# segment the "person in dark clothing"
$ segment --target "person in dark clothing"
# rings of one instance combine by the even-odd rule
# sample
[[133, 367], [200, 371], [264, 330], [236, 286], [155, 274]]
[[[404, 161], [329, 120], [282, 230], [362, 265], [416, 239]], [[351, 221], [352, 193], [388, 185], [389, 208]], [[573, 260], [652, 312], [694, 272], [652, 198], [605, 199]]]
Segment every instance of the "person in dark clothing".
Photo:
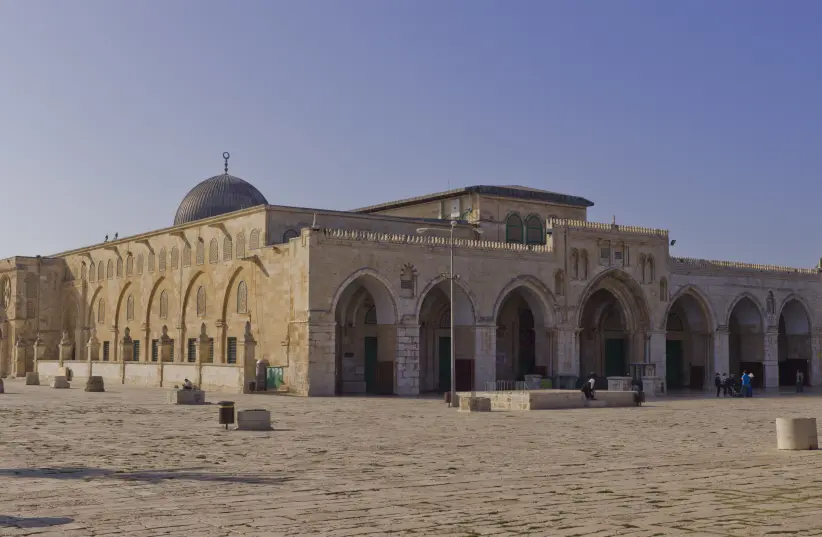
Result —
[[716, 373], [715, 376], [714, 382], [716, 389], [716, 397], [720, 397], [720, 393], [722, 390], [722, 381], [719, 373]]

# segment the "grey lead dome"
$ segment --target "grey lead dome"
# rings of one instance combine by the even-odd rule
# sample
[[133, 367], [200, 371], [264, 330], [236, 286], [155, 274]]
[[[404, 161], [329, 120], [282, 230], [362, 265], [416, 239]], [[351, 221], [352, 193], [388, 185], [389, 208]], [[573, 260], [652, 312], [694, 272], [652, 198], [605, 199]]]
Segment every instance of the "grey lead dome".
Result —
[[174, 221], [175, 226], [260, 205], [268, 205], [267, 199], [254, 186], [240, 178], [227, 174], [212, 177], [198, 184], [185, 196], [176, 213]]

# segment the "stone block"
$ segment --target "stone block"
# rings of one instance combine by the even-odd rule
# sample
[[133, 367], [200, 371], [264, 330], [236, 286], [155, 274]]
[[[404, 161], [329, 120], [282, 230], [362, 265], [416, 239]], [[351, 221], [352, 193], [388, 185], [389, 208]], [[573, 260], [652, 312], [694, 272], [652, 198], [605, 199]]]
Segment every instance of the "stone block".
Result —
[[611, 376], [607, 377], [608, 387], [607, 389], [610, 391], [632, 391], [632, 378], [627, 376]]
[[26, 373], [26, 385], [39, 385], [39, 374], [36, 372], [30, 372]]
[[65, 380], [71, 381], [73, 376], [73, 373], [70, 367], [60, 367], [57, 371], [57, 375], [59, 376], [63, 376], [67, 379]]
[[818, 438], [815, 418], [776, 418], [777, 449], [782, 450], [814, 450], [818, 449]]
[[84, 391], [89, 392], [105, 392], [104, 385], [104, 381], [102, 376], [92, 376], [88, 378]]
[[490, 412], [492, 407], [490, 398], [486, 397], [472, 397], [459, 397], [459, 410], [467, 412]]
[[181, 389], [171, 389], [167, 394], [167, 403], [183, 405], [196, 405], [205, 404], [205, 391], [193, 389], [189, 390]]
[[55, 376], [52, 380], [50, 384], [50, 388], [61, 389], [66, 389], [70, 388], [70, 384], [65, 376]]
[[256, 409], [250, 410], [237, 411], [237, 430], [272, 431], [271, 423], [270, 412], [266, 410]]

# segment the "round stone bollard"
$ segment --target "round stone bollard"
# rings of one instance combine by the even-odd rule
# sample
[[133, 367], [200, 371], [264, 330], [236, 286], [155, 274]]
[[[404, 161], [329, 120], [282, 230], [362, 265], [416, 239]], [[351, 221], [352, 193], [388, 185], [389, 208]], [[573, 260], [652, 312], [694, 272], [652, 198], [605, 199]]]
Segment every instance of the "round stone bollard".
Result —
[[84, 391], [89, 392], [105, 392], [104, 385], [103, 376], [92, 376], [88, 378]]
[[36, 372], [30, 372], [26, 373], [26, 385], [39, 385], [39, 374]]
[[818, 438], [815, 418], [776, 418], [777, 448], [780, 450], [814, 450], [818, 449]]

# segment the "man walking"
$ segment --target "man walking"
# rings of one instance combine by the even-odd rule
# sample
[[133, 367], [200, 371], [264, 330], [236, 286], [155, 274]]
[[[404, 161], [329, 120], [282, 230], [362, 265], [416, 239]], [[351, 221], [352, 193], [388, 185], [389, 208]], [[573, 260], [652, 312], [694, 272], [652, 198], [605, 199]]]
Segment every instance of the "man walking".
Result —
[[741, 378], [743, 395], [745, 397], [752, 397], [751, 377], [746, 369], [743, 373]]
[[714, 384], [715, 382], [716, 392], [716, 398], [720, 397], [720, 393], [722, 389], [722, 381], [719, 373], [717, 372], [715, 375]]
[[804, 373], [800, 370], [799, 369], [796, 373], [796, 392], [798, 393], [802, 393], [804, 389]]

